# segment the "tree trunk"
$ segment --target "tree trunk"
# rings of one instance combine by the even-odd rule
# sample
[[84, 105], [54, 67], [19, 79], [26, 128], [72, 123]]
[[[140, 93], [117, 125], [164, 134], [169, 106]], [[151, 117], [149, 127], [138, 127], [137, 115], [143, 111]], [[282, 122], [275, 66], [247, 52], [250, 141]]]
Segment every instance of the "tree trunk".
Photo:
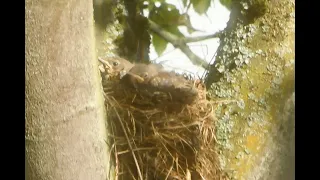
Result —
[[216, 136], [220, 145], [221, 161], [224, 168], [233, 179], [256, 179], [289, 180], [294, 179], [294, 139], [295, 135], [294, 102], [294, 61], [295, 57], [294, 50], [294, 10], [295, 6], [294, 1], [288, 0], [276, 1], [256, 0], [252, 1], [246, 0], [235, 0], [224, 38], [222, 37], [217, 59], [207, 79], [210, 96], [214, 99], [234, 100], [237, 102], [217, 106], [218, 123]]
[[106, 180], [109, 167], [108, 150], [106, 144], [106, 133], [104, 107], [101, 85], [97, 62], [95, 55], [93, 23], [93, 8], [92, 1], [64, 0], [58, 1], [26, 0], [26, 36], [26, 99], [26, 131], [25, 137], [26, 145], [26, 179], [33, 180]]

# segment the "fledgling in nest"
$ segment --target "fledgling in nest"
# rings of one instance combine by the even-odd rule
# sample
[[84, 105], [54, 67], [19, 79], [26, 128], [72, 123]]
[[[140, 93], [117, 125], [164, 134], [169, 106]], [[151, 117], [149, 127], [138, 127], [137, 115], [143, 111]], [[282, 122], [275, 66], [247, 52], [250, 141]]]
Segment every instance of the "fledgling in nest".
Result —
[[[112, 77], [118, 77], [106, 81], [105, 85], [108, 86], [105, 91], [106, 96], [106, 108], [108, 116], [108, 121], [111, 125], [114, 158], [116, 170], [116, 178], [125, 180], [128, 179], [152, 179], [159, 180], [166, 179], [189, 180], [208, 179], [212, 180], [219, 179], [225, 179], [220, 168], [215, 148], [215, 137], [214, 126], [215, 122], [214, 107], [212, 103], [206, 99], [206, 90], [204, 84], [197, 80], [191, 80], [171, 72], [166, 71], [158, 65], [152, 64], [131, 64], [129, 68], [114, 68], [122, 64], [115, 64], [112, 66], [113, 59], [105, 61], [109, 64], [107, 72], [113, 72]], [[121, 72], [125, 72], [121, 76]]]

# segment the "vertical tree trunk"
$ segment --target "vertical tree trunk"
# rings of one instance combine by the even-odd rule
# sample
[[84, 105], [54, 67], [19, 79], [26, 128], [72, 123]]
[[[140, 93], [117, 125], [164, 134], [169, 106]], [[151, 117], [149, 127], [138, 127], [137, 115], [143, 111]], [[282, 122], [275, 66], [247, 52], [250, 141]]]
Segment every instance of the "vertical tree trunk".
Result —
[[288, 180], [294, 179], [294, 157], [295, 118], [294, 113], [295, 104], [294, 97], [294, 63], [295, 57], [294, 50], [294, 27], [295, 23], [294, 18], [295, 3], [291, 0], [272, 1], [262, 0], [234, 0], [227, 29], [221, 42], [217, 58], [207, 79], [212, 99], [235, 100], [236, 103], [223, 104], [218, 106], [216, 111], [218, 120], [216, 137], [220, 145], [221, 161], [224, 168], [230, 175], [231, 179]]
[[93, 8], [92, 1], [64, 0], [56, 1], [34, 0], [26, 0], [26, 11], [26, 79], [26, 132], [25, 136], [26, 146], [26, 179], [35, 180], [41, 179], [52, 180], [106, 180], [109, 166], [108, 151], [105, 141], [106, 135], [104, 108], [100, 78], [95, 57], [93, 25]]

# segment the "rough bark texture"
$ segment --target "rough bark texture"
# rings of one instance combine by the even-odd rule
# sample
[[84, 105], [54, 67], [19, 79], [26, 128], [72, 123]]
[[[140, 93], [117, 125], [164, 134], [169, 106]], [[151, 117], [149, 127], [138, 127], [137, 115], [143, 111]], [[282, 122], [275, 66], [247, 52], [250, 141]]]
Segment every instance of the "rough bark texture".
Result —
[[26, 13], [26, 84], [26, 132], [25, 136], [26, 146], [26, 179], [33, 180], [106, 180], [109, 166], [108, 151], [105, 140], [106, 136], [105, 118], [102, 91], [95, 53], [94, 45], [93, 14], [92, 1], [64, 0], [57, 1], [39, 0], [26, 0]]
[[[262, 180], [290, 180], [294, 179], [295, 166], [294, 161], [295, 129], [294, 104], [294, 62], [295, 58], [294, 49], [294, 13], [295, 3], [290, 0], [275, 1], [255, 0], [240, 0], [234, 10], [231, 14], [238, 14], [239, 16], [232, 15], [225, 36], [222, 40], [216, 69], [221, 71], [220, 75], [208, 77], [208, 81], [217, 83], [211, 84], [210, 96], [214, 99], [234, 100], [237, 102], [218, 106], [216, 113], [219, 120], [217, 126], [217, 138], [220, 145], [221, 161], [225, 171], [229, 172], [231, 179]], [[255, 10], [265, 12], [254, 18], [247, 17], [257, 12], [249, 12]]]

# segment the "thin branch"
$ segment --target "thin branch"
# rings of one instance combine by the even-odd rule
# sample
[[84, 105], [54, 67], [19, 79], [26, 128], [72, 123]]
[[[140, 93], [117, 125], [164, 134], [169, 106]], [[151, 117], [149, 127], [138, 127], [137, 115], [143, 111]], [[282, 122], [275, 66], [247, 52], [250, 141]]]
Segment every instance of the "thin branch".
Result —
[[191, 51], [191, 50], [186, 44], [183, 40], [172, 34], [171, 33], [164, 30], [160, 26], [153, 22], [154, 21], [149, 20], [150, 28], [153, 32], [157, 34], [167, 41], [169, 42], [175, 47], [179, 48], [190, 60], [193, 64], [202, 66], [203, 68], [207, 69], [209, 65], [206, 61], [202, 59]]
[[161, 27], [157, 24], [150, 20], [149, 19], [150, 28], [153, 32], [157, 34], [163, 38], [167, 41], [173, 44], [173, 45], [177, 45], [179, 42], [177, 41], [179, 41], [177, 37], [169, 32], [166, 31]]
[[213, 38], [217, 38], [221, 35], [223, 31], [219, 31], [219, 32], [212, 34], [203, 36], [193, 37], [186, 37], [181, 40], [185, 43], [196, 42], [209, 39]]
[[191, 51], [191, 49], [186, 44], [182, 43], [176, 47], [179, 47], [182, 52], [186, 54], [186, 56], [190, 59], [193, 64], [198, 65], [199, 65], [205, 69], [207, 69], [209, 65], [206, 61], [202, 59]]
[[190, 3], [188, 3], [186, 12], [188, 12], [188, 11], [191, 6], [191, 1], [188, 2]]

